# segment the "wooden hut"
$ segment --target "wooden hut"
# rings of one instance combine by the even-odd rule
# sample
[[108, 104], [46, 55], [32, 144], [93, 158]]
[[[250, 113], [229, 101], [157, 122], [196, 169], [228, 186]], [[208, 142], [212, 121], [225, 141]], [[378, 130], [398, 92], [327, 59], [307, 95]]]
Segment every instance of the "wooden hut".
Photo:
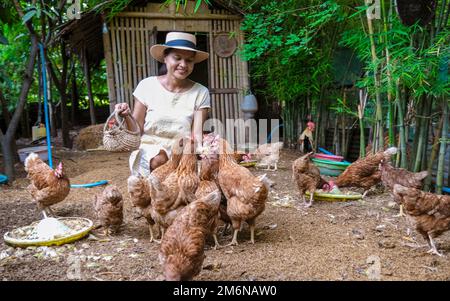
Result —
[[210, 53], [210, 59], [196, 65], [190, 78], [208, 87], [211, 94], [212, 109], [210, 117], [220, 119], [224, 125], [226, 119], [234, 119], [242, 117], [240, 106], [246, 92], [249, 88], [248, 69], [247, 62], [242, 61], [238, 53], [238, 48], [243, 44], [244, 38], [240, 29], [243, 13], [229, 1], [210, 1], [211, 5], [202, 4], [194, 14], [194, 8], [197, 1], [188, 0], [186, 6], [182, 5], [177, 12], [175, 4], [166, 7], [162, 6], [164, 1], [157, 1], [135, 0], [132, 4], [106, 22], [93, 11], [83, 13], [81, 19], [71, 21], [61, 30], [61, 34], [68, 42], [71, 47], [87, 65], [93, 58], [97, 58], [99, 52], [106, 60], [107, 81], [111, 111], [118, 102], [126, 102], [133, 108], [134, 102], [132, 94], [140, 80], [150, 76], [157, 75], [160, 64], [150, 56], [150, 47], [157, 43], [164, 43], [166, 33], [170, 31], [182, 31], [196, 34], [198, 48]]
[[164, 43], [166, 33], [170, 31], [184, 31], [196, 34], [198, 47], [210, 53], [210, 58], [206, 61], [196, 65], [191, 78], [209, 88], [212, 104], [211, 117], [219, 119], [225, 124], [225, 120], [237, 118], [241, 116], [240, 104], [246, 91], [249, 87], [247, 62], [241, 61], [236, 49], [243, 43], [244, 38], [240, 29], [242, 14], [237, 10], [224, 5], [219, 1], [211, 1], [213, 5], [209, 7], [203, 3], [194, 15], [195, 1], [188, 1], [186, 7], [182, 8], [182, 12], [176, 12], [175, 4], [162, 9], [160, 1], [141, 1], [117, 14], [108, 24], [103, 24], [103, 40], [107, 69], [107, 75], [109, 95], [111, 106], [119, 102], [126, 102], [133, 106], [133, 98], [132, 93], [139, 81], [146, 77], [158, 74], [159, 63], [150, 56], [149, 48], [153, 45], [159, 43]]

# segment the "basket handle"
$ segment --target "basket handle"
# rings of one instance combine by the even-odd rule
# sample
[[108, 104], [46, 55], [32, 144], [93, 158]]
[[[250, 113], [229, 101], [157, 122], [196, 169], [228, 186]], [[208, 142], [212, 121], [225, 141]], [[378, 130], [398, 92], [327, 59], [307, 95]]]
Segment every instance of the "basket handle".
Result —
[[116, 120], [119, 124], [119, 128], [121, 129], [125, 129], [129, 131], [134, 134], [140, 134], [139, 126], [137, 122], [133, 116], [131, 114], [129, 115], [134, 123], [137, 129], [136, 131], [130, 131], [125, 125], [124, 127], [125, 118], [124, 118], [120, 116], [118, 111], [116, 109], [107, 119], [104, 126], [104, 131], [108, 130], [107, 129], [108, 123], [112, 117], [115, 117]]

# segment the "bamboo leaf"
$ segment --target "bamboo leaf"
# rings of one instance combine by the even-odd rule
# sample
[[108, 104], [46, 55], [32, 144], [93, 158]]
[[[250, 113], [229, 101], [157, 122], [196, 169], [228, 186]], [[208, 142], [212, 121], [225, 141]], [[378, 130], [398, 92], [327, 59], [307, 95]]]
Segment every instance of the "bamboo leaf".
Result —
[[202, 1], [203, 0], [197, 0], [196, 5], [194, 9], [194, 13], [196, 13], [201, 5]]
[[36, 10], [31, 10], [23, 16], [22, 20], [22, 24], [24, 24], [28, 21], [36, 14]]

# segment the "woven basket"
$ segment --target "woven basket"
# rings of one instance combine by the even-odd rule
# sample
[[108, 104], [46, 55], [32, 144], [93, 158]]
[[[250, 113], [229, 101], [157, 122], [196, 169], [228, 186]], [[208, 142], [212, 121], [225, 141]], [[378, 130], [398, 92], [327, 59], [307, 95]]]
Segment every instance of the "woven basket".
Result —
[[[105, 123], [103, 134], [103, 144], [105, 149], [112, 152], [131, 151], [138, 149], [140, 144], [140, 131], [138, 130], [134, 132], [127, 129], [125, 123], [125, 119], [119, 116], [118, 112], [114, 111], [108, 118]], [[108, 129], [109, 120], [114, 116], [118, 124], [115, 123], [111, 129]], [[129, 115], [135, 124], [138, 129], [140, 129], [136, 121], [131, 114]]]

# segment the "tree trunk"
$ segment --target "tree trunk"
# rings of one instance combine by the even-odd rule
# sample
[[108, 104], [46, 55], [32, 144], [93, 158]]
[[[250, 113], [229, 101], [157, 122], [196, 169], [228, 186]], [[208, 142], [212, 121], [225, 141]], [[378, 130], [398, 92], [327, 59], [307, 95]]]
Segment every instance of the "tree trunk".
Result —
[[78, 93], [76, 81], [76, 68], [74, 67], [72, 76], [71, 99], [72, 106], [71, 107], [71, 121], [72, 125], [75, 125], [76, 117], [75, 117], [78, 111]]
[[86, 49], [84, 50], [83, 59], [83, 65], [86, 82], [87, 89], [89, 101], [89, 109], [90, 113], [91, 125], [95, 125], [96, 123], [95, 111], [94, 104], [94, 99], [93, 99], [91, 83], [90, 69], [88, 64], [87, 53]]
[[68, 58], [66, 52], [66, 46], [64, 41], [61, 41], [61, 53], [63, 66], [60, 83], [59, 89], [61, 100], [61, 127], [63, 142], [63, 147], [71, 148], [72, 146], [69, 133], [68, 117], [67, 108], [67, 95], [66, 90], [68, 83], [67, 73], [68, 69]]
[[35, 34], [31, 34], [31, 47], [30, 54], [24, 76], [24, 79], [15, 111], [7, 128], [6, 134], [0, 133], [0, 140], [2, 147], [2, 151], [4, 159], [5, 172], [12, 182], [15, 178], [14, 161], [15, 156], [13, 152], [15, 141], [15, 135], [27, 98], [31, 86], [33, 81], [33, 75], [35, 62], [38, 50], [38, 40]]
[[0, 91], [0, 103], [2, 107], [2, 115], [4, 118], [7, 126], [9, 124], [11, 120], [11, 116], [8, 110], [7, 103], [7, 102], [1, 90]]

